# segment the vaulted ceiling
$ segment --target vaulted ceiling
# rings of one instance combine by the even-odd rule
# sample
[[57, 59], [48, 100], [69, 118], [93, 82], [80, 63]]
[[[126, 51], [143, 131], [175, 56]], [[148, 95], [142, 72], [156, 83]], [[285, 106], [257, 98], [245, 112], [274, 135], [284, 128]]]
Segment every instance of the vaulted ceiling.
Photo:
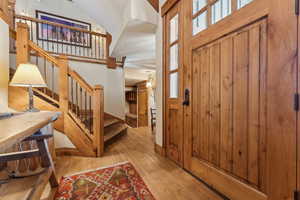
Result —
[[107, 31], [111, 33], [113, 37], [111, 48], [111, 55], [114, 56], [121, 57], [126, 56], [125, 71], [125, 78], [132, 83], [138, 76], [139, 73], [142, 81], [146, 78], [145, 74], [155, 71], [156, 66], [155, 51], [155, 34], [158, 14], [155, 9], [151, 6], [147, 0], [91, 0], [87, 1], [77, 0], [73, 0], [75, 5], [79, 6], [83, 10], [87, 12], [91, 17], [104, 27]]

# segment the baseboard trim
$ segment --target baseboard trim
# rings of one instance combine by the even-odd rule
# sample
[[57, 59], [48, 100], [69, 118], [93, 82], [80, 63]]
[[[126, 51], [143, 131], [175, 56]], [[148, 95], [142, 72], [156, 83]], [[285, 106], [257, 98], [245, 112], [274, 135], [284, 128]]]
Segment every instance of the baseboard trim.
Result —
[[160, 146], [161, 145], [155, 144], [154, 147], [155, 152], [160, 155], [164, 157], [166, 156], [166, 152], [165, 148]]

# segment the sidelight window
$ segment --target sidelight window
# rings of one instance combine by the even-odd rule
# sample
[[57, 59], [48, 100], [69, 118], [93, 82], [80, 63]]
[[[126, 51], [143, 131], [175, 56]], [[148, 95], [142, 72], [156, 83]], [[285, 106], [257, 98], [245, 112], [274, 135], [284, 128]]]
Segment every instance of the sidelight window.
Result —
[[[179, 79], [178, 75], [179, 71], [179, 15], [177, 14], [171, 18], [169, 22], [169, 31], [170, 29], [169, 36], [169, 64], [168, 68], [169, 74], [169, 97], [172, 98], [178, 98], [179, 92], [179, 83], [178, 79]], [[201, 4], [197, 5], [201, 7]]]

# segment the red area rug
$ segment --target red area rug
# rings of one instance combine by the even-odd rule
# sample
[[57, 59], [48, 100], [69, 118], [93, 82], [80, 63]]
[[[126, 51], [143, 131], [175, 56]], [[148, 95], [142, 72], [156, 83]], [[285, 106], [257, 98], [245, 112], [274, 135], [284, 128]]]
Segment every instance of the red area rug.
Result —
[[154, 200], [153, 196], [136, 170], [132, 164], [128, 162], [116, 165], [105, 168], [97, 169], [92, 171], [84, 172], [70, 176], [62, 177], [61, 181], [55, 196], [55, 200]]

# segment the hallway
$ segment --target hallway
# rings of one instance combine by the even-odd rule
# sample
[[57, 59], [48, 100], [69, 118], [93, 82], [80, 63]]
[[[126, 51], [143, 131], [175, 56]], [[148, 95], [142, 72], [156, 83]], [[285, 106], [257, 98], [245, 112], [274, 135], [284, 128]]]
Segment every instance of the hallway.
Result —
[[56, 163], [56, 168], [58, 177], [75, 173], [81, 171], [98, 168], [126, 161], [130, 161], [136, 168], [157, 200], [221, 200], [221, 198], [205, 186], [183, 170], [178, 167], [171, 161], [158, 155], [154, 151], [153, 144], [149, 130], [145, 128], [141, 128], [135, 129], [129, 128], [127, 132], [129, 133], [115, 143], [109, 146], [106, 152], [102, 158], [68, 157], [70, 156], [62, 157], [58, 157]]

